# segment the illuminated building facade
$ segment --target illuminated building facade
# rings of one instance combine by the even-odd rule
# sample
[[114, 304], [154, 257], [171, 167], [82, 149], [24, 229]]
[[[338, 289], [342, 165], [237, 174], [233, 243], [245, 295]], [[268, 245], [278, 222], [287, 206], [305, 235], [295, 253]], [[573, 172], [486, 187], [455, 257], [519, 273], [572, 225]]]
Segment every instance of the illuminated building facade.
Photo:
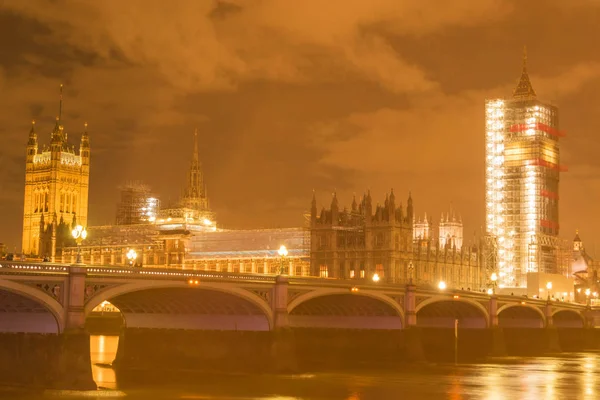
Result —
[[415, 218], [413, 226], [413, 240], [418, 242], [425, 243], [431, 239], [433, 232], [433, 228], [431, 223], [428, 219], [426, 212], [423, 219], [419, 217]]
[[529, 79], [525, 55], [521, 77], [511, 99], [494, 99], [486, 101], [486, 229], [495, 262], [493, 268], [498, 271], [500, 285], [508, 287], [524, 287], [527, 282], [527, 273], [560, 273], [558, 265], [558, 193], [560, 168], [558, 138], [563, 135], [558, 128], [558, 109], [554, 106], [539, 101]]
[[[484, 284], [479, 252], [471, 247], [440, 247], [440, 243], [433, 235], [430, 222], [426, 219], [420, 222], [414, 223], [413, 199], [409, 196], [406, 208], [396, 205], [394, 192], [386, 196], [384, 203], [373, 208], [370, 192], [358, 202], [354, 200], [350, 209], [340, 210], [336, 194], [334, 195], [329, 209], [323, 208], [319, 214], [314, 197], [311, 209], [310, 240], [311, 275], [333, 278], [356, 279], [378, 279], [386, 282], [407, 284], [411, 279], [415, 284], [435, 286], [439, 281], [444, 281], [450, 287], [476, 290], [481, 288]], [[414, 234], [415, 227], [420, 231]]]
[[199, 159], [198, 140], [197, 129], [194, 133], [194, 141], [192, 158], [187, 176], [187, 181], [179, 201], [174, 207], [169, 206], [160, 210], [156, 219], [157, 224], [165, 225], [164, 229], [169, 229], [169, 227], [181, 227], [189, 224], [193, 227], [195, 226], [206, 227], [216, 230], [215, 217], [214, 213], [210, 211], [206, 186], [204, 182], [204, 176], [201, 163]]
[[461, 217], [455, 215], [454, 210], [446, 214], [442, 214], [439, 226], [439, 242], [441, 248], [454, 248], [461, 249], [463, 245], [463, 225]]
[[62, 124], [62, 85], [61, 91], [59, 111], [55, 126], [50, 135], [50, 146], [39, 149], [38, 136], [33, 122], [26, 148], [26, 164], [22, 248], [23, 254], [36, 255], [53, 259], [57, 249], [66, 238], [70, 236], [71, 227], [75, 224], [86, 225], [88, 216], [88, 200], [90, 157], [90, 145], [87, 127], [81, 135], [79, 150], [75, 151], [75, 146], [68, 142], [68, 136]]

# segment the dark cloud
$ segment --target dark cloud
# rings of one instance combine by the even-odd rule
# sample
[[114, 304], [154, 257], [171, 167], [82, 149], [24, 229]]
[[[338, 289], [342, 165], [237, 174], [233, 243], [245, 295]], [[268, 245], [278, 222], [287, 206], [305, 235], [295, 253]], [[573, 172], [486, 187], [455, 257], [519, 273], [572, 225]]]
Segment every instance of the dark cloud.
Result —
[[287, 226], [303, 224], [302, 213], [309, 207], [312, 190], [317, 190], [319, 205], [329, 205], [331, 192], [337, 190], [342, 203], [350, 204], [353, 195], [370, 188], [379, 202], [392, 187], [403, 201], [411, 190], [418, 211], [438, 215], [452, 206], [464, 217], [467, 238], [483, 223], [483, 104], [486, 97], [509, 96], [520, 73], [521, 46], [528, 44], [531, 79], [540, 97], [556, 102], [561, 110], [561, 125], [569, 133], [561, 145], [562, 158], [571, 170], [561, 178], [561, 227], [568, 238], [577, 226], [588, 241], [598, 238], [592, 222], [598, 219], [599, 169], [596, 159], [599, 124], [594, 115], [600, 104], [600, 55], [590, 49], [600, 38], [600, 8], [596, 1], [541, 1], [459, 0], [447, 3], [431, 0], [309, 0], [291, 3], [272, 0], [188, 1], [166, 2], [158, 0], [87, 2], [83, 1], [5, 0], [0, 15], [0, 105], [2, 145], [0, 152], [0, 240], [19, 246], [20, 238], [25, 145], [31, 119], [35, 118], [42, 142], [48, 141], [58, 107], [58, 85], [65, 82], [64, 120], [70, 139], [77, 142], [85, 121], [89, 123], [92, 147], [90, 223], [112, 223], [118, 186], [129, 180], [146, 180], [166, 203], [177, 198], [184, 183], [194, 127], [200, 131], [202, 157], [211, 203], [223, 225], [231, 227]]

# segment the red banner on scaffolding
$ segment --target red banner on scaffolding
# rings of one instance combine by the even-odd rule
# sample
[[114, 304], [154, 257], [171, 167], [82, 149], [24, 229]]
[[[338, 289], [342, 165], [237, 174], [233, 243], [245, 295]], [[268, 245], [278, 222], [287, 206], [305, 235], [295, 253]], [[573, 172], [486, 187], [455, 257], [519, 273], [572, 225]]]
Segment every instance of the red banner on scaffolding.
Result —
[[541, 219], [540, 224], [543, 227], [550, 228], [554, 228], [558, 229], [559, 228], [559, 224], [556, 222], [551, 221], [547, 220], [542, 220]]
[[536, 159], [528, 162], [527, 165], [536, 166], [540, 166], [552, 169], [557, 170], [560, 172], [567, 172], [568, 170], [567, 166], [555, 164], [545, 160], [541, 159]]
[[533, 124], [515, 124], [510, 127], [510, 132], [522, 132], [527, 130], [532, 129], [544, 132], [550, 135], [557, 137], [562, 137], [566, 136], [565, 131], [560, 131], [554, 128], [542, 123], [537, 123]]
[[540, 193], [541, 196], [549, 198], [558, 200], [559, 199], [559, 195], [557, 193], [545, 190], [541, 190]]

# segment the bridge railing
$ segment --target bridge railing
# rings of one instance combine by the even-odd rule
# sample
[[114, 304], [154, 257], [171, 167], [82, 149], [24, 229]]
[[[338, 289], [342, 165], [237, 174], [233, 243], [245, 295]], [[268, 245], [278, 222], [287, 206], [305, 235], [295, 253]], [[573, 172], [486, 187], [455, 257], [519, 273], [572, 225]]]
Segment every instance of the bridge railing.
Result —
[[68, 272], [69, 266], [64, 264], [50, 263], [34, 263], [23, 261], [0, 261], [0, 274], [5, 273], [62, 273], [67, 274]]
[[245, 274], [211, 271], [201, 271], [184, 269], [162, 268], [139, 268], [92, 266], [87, 269], [88, 275], [95, 276], [131, 276], [137, 278], [159, 279], [164, 278], [168, 279], [179, 278], [193, 278], [217, 280], [254, 281], [275, 282], [276, 275]]

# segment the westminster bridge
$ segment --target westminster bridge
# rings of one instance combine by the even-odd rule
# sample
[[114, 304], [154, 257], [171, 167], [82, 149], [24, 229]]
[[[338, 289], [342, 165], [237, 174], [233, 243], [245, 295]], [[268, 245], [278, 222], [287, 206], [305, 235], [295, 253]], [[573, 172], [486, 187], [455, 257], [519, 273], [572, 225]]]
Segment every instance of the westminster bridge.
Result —
[[93, 387], [89, 365], [89, 343], [85, 331], [85, 323], [92, 310], [107, 300], [121, 311], [123, 327], [115, 366], [125, 369], [148, 368], [154, 366], [177, 368], [210, 364], [217, 369], [292, 370], [332, 366], [370, 359], [375, 362], [402, 360], [406, 361], [453, 358], [457, 340], [459, 358], [469, 359], [486, 356], [594, 348], [599, 341], [600, 310], [579, 304], [449, 289], [433, 290], [410, 285], [395, 285], [378, 282], [285, 276], [224, 273], [175, 269], [133, 268], [0, 261], [0, 355], [13, 362], [2, 374], [20, 363], [26, 368], [26, 361], [55, 358], [60, 368], [51, 368], [49, 380], [64, 388]]

